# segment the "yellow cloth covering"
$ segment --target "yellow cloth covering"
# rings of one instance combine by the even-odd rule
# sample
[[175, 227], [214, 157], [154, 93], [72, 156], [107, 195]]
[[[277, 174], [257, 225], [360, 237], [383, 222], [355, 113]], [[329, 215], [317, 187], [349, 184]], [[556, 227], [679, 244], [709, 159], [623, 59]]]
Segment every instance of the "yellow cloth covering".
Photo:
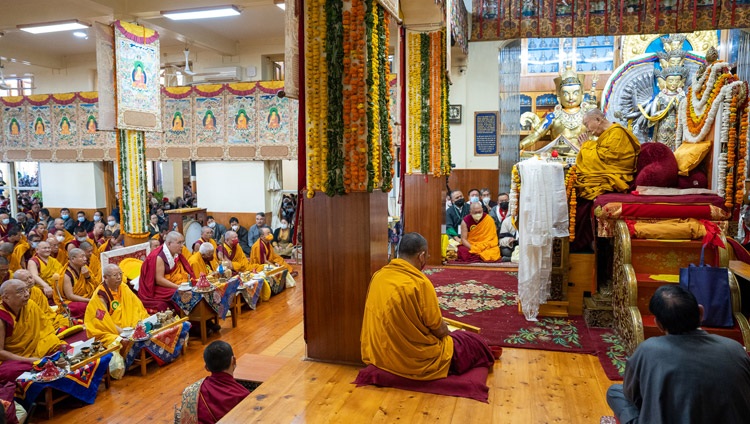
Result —
[[39, 287], [33, 286], [30, 292], [30, 296], [29, 301], [35, 303], [39, 308], [43, 316], [51, 322], [56, 331], [62, 328], [69, 327], [70, 323], [68, 319], [61, 315], [56, 313], [50, 306], [47, 298]]
[[12, 253], [9, 258], [9, 264], [8, 269], [12, 276], [14, 272], [22, 268], [22, 261], [24, 256], [28, 251], [31, 247], [27, 240], [25, 236], [22, 236], [21, 240], [17, 242]]
[[[214, 250], [214, 256], [216, 256], [216, 251], [218, 247], [218, 246], [215, 240], [211, 239], [209, 239], [210, 244], [213, 246]], [[205, 240], [201, 239], [200, 239], [194, 243], [194, 245], [199, 242], [201, 242], [201, 244], [206, 242]], [[198, 247], [200, 246], [199, 244]], [[191, 247], [192, 249], [192, 246]]]
[[443, 321], [436, 293], [432, 284], [421, 271], [402, 259], [395, 259], [374, 274], [368, 290], [361, 335], [361, 352], [363, 362], [403, 377], [419, 380], [432, 380], [447, 377], [453, 353], [453, 338], [446, 336], [440, 340], [430, 332], [441, 327]]
[[6, 308], [4, 304], [0, 304], [0, 309], [9, 315], [9, 319], [13, 320], [13, 330], [11, 335], [9, 335], [8, 323], [6, 321], [6, 336], [4, 345], [4, 349], [14, 354], [25, 357], [35, 357], [39, 358], [51, 354], [61, 346], [66, 344], [55, 335], [55, 330], [50, 322], [44, 318], [38, 306], [33, 302], [29, 302], [21, 310], [18, 316], [15, 316], [12, 311]]
[[641, 147], [635, 136], [619, 124], [614, 124], [599, 136], [598, 140], [591, 140], [584, 143], [577, 157], [576, 168], [578, 195], [585, 199], [592, 200], [603, 193], [612, 192], [624, 192], [633, 180], [636, 168], [636, 161]]
[[637, 222], [632, 226], [631, 233], [634, 229], [633, 237], [640, 239], [652, 239], [683, 240], [688, 239], [695, 240], [702, 239], [706, 234], [705, 226], [699, 220], [692, 218], [686, 219], [669, 219], [656, 222]]
[[[225, 257], [225, 260], [231, 260], [232, 264], [233, 270], [238, 273], [249, 271], [253, 271], [254, 267], [250, 263], [241, 248], [237, 245], [235, 249], [234, 257], [231, 258]], [[225, 252], [229, 255], [231, 255], [233, 250], [228, 244], [222, 243], [223, 248]]]
[[[293, 268], [285, 262], [283, 258], [276, 253], [270, 243], [264, 240], [258, 239], [251, 248], [249, 263], [251, 267], [254, 271], [261, 271], [266, 263], [276, 264], [278, 266], [286, 268], [289, 272], [293, 272]], [[261, 243], [265, 243], [265, 257], [263, 257], [261, 250]]]
[[207, 276], [218, 269], [218, 261], [215, 255], [213, 259], [209, 262], [208, 267], [204, 260], [199, 252], [195, 252], [189, 257], [188, 261], [191, 267], [196, 278], [200, 278], [201, 273]]
[[87, 298], [91, 298], [95, 287], [91, 282], [94, 279], [87, 281], [83, 275], [77, 273], [67, 264], [61, 271], [60, 276], [56, 284], [53, 288], [53, 297], [55, 302], [58, 306], [62, 306], [63, 303], [67, 304], [71, 302], [71, 300], [64, 297], [65, 295], [63, 288], [64, 284], [64, 277], [67, 272], [70, 277], [73, 285], [73, 291], [75, 295]]
[[502, 257], [498, 243], [497, 230], [493, 219], [487, 214], [485, 214], [478, 224], [470, 227], [466, 237], [471, 246], [470, 253], [478, 255], [483, 261], [492, 262], [499, 260]]
[[62, 269], [62, 265], [55, 257], [49, 256], [46, 263], [39, 257], [35, 255], [32, 259], [36, 258], [37, 265], [39, 277], [50, 285], [50, 287], [55, 287], [58, 278], [60, 277]]
[[675, 274], [656, 274], [654, 275], [649, 275], [649, 278], [656, 281], [660, 281], [674, 283], [679, 283], [679, 275]]
[[87, 306], [84, 321], [88, 337], [94, 337], [106, 346], [111, 345], [119, 335], [117, 327], [121, 329], [127, 327], [135, 327], [139, 321], [149, 317], [148, 313], [139, 299], [126, 284], [121, 284], [117, 293], [112, 293], [113, 300], [111, 305], [106, 305], [99, 293], [106, 293], [104, 285], [100, 283]]

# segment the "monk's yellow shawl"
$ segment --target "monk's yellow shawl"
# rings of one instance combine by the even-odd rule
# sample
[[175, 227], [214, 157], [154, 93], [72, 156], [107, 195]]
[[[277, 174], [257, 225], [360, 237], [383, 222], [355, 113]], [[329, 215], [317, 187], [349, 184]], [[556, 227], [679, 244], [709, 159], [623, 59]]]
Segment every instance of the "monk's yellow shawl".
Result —
[[[171, 272], [167, 273], [168, 264], [165, 261], [165, 273], [164, 278], [177, 285], [190, 281], [191, 277], [189, 271], [183, 266], [182, 261], [175, 257], [175, 265]], [[189, 258], [189, 255], [184, 257]]]
[[51, 322], [55, 330], [71, 326], [69, 320], [60, 314], [56, 313], [50, 306], [47, 298], [41, 288], [37, 286], [33, 286], [30, 292], [30, 296], [29, 301], [35, 303], [39, 308], [43, 316]]
[[26, 238], [27, 237], [22, 237], [20, 241], [17, 242], [12, 253], [9, 258], [9, 264], [8, 268], [12, 277], [12, 273], [22, 268], [22, 261], [24, 256], [28, 251], [31, 247]]
[[453, 353], [453, 339], [449, 336], [439, 339], [430, 332], [439, 329], [443, 321], [435, 289], [429, 279], [420, 271], [403, 259], [395, 259], [373, 275], [368, 291], [361, 334], [361, 352], [363, 362], [407, 378], [419, 380], [432, 380], [447, 377]]
[[98, 286], [102, 281], [102, 269], [101, 262], [99, 254], [95, 248], [94, 250], [89, 258], [88, 266], [90, 271], [91, 279], [91, 285], [94, 287]]
[[[210, 238], [208, 242], [212, 245], [214, 249], [214, 256], [216, 256], [216, 251], [218, 247], [218, 246], [215, 240], [211, 239]], [[194, 245], [199, 242], [202, 242], [199, 244], [205, 243], [207, 242], [201, 238], [194, 243]], [[201, 245], [197, 246], [200, 247], [200, 246]]]
[[100, 283], [87, 306], [84, 318], [87, 336], [95, 338], [106, 346], [111, 345], [119, 335], [117, 328], [134, 327], [139, 321], [149, 317], [148, 313], [139, 299], [126, 284], [121, 284], [117, 293], [112, 293], [112, 302], [108, 306], [99, 295], [100, 292], [106, 292], [104, 285]]
[[[289, 272], [292, 272], [293, 268], [285, 262], [283, 258], [276, 253], [270, 243], [262, 240], [258, 239], [251, 248], [249, 263], [254, 271], [261, 271], [266, 263], [276, 264], [281, 267], [287, 268]], [[261, 251], [261, 243], [265, 243], [265, 258]]]
[[[225, 257], [225, 260], [231, 260], [232, 264], [233, 270], [238, 273], [242, 272], [251, 271], [255, 269], [250, 263], [242, 250], [238, 244], [236, 247], [235, 253], [233, 258]], [[222, 243], [223, 248], [226, 255], [230, 255], [233, 250], [228, 244]]]
[[500, 249], [498, 243], [497, 230], [493, 219], [487, 214], [485, 214], [478, 224], [473, 225], [468, 228], [467, 240], [471, 245], [470, 253], [478, 255], [484, 261], [491, 262], [499, 260], [501, 256]]
[[50, 285], [50, 287], [54, 287], [58, 278], [60, 277], [63, 266], [61, 264], [55, 257], [49, 256], [46, 262], [36, 255], [31, 259], [36, 261], [39, 277]]
[[35, 357], [40, 358], [52, 353], [65, 343], [55, 335], [55, 331], [50, 321], [46, 320], [43, 316], [38, 306], [33, 302], [29, 302], [21, 310], [18, 316], [15, 316], [11, 310], [4, 304], [0, 304], [0, 309], [9, 315], [12, 322], [13, 331], [9, 331], [9, 323], [5, 323], [5, 332], [6, 336], [4, 345], [4, 349], [14, 354], [25, 357]]
[[201, 273], [207, 275], [207, 276], [218, 269], [218, 262], [215, 255], [208, 265], [208, 267], [206, 263], [199, 252], [195, 252], [189, 257], [188, 261], [191, 267], [196, 278], [200, 277]]
[[576, 184], [580, 198], [591, 200], [604, 193], [611, 192], [623, 192], [627, 190], [634, 177], [637, 157], [640, 151], [640, 144], [634, 135], [619, 124], [613, 124], [599, 136], [598, 140], [587, 141], [582, 146], [576, 160], [577, 176]]
[[72, 300], [65, 298], [65, 294], [63, 289], [64, 285], [64, 277], [67, 272], [70, 277], [74, 294], [80, 296], [87, 298], [91, 298], [95, 287], [92, 283], [93, 279], [87, 281], [85, 277], [78, 273], [67, 264], [61, 270], [60, 277], [53, 289], [53, 297], [55, 302], [58, 306], [62, 306], [63, 303], [68, 304]]

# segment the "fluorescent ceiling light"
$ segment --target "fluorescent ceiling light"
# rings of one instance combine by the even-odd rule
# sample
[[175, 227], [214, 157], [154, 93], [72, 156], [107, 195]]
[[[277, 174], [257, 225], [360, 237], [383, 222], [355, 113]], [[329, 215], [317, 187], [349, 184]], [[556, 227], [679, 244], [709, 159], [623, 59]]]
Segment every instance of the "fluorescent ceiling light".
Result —
[[17, 28], [24, 31], [34, 34], [39, 34], [63, 31], [86, 29], [90, 27], [90, 25], [82, 23], [77, 20], [69, 20], [63, 21], [36, 24], [18, 25]]
[[173, 11], [161, 11], [161, 15], [172, 20], [190, 20], [197, 19], [214, 18], [240, 15], [240, 9], [234, 5], [227, 5], [229, 6], [224, 6], [200, 8], [177, 10]]
[[75, 37], [82, 38], [87, 38], [87, 34], [85, 32], [81, 31], [76, 31], [72, 33]]
[[276, 6], [280, 8], [281, 10], [285, 10], [285, 0], [274, 0]]

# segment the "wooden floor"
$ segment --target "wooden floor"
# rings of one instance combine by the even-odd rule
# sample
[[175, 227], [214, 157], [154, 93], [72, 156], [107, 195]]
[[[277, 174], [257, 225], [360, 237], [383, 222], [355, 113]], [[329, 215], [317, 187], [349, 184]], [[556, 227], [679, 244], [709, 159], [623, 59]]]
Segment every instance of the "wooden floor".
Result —
[[[489, 405], [471, 400], [374, 387], [355, 388], [352, 384], [358, 369], [352, 367], [305, 361], [302, 319], [302, 284], [260, 304], [257, 311], [244, 311], [237, 328], [231, 329], [231, 320], [224, 321], [221, 338], [233, 345], [237, 358], [246, 352], [290, 358], [289, 362], [225, 418], [222, 423], [266, 422], [271, 423], [346, 423], [379, 422], [432, 423], [438, 422], [471, 423], [598, 423], [602, 415], [612, 415], [605, 402], [605, 392], [610, 383], [595, 356], [506, 348], [489, 377]], [[204, 376], [201, 341], [190, 341], [186, 356], [165, 367], [149, 365], [149, 374], [142, 378], [138, 372], [130, 372], [124, 379], [114, 382], [108, 391], [101, 391], [94, 405], [83, 406], [71, 402], [58, 404], [53, 422], [68, 423], [172, 423], [174, 405], [179, 402], [183, 388]], [[45, 422], [38, 413], [31, 422]]]

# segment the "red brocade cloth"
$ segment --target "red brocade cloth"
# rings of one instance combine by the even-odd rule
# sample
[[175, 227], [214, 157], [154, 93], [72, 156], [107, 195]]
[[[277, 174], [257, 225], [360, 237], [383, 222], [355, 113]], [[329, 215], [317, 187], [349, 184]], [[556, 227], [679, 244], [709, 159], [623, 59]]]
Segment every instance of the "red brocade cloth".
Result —
[[612, 237], [614, 233], [614, 222], [619, 219], [641, 219], [654, 220], [676, 218], [692, 218], [717, 222], [725, 221], [730, 218], [730, 212], [725, 210], [723, 198], [717, 195], [698, 194], [673, 196], [658, 196], [615, 193], [608, 193], [597, 197], [594, 201], [594, 214], [597, 220], [597, 237]]

